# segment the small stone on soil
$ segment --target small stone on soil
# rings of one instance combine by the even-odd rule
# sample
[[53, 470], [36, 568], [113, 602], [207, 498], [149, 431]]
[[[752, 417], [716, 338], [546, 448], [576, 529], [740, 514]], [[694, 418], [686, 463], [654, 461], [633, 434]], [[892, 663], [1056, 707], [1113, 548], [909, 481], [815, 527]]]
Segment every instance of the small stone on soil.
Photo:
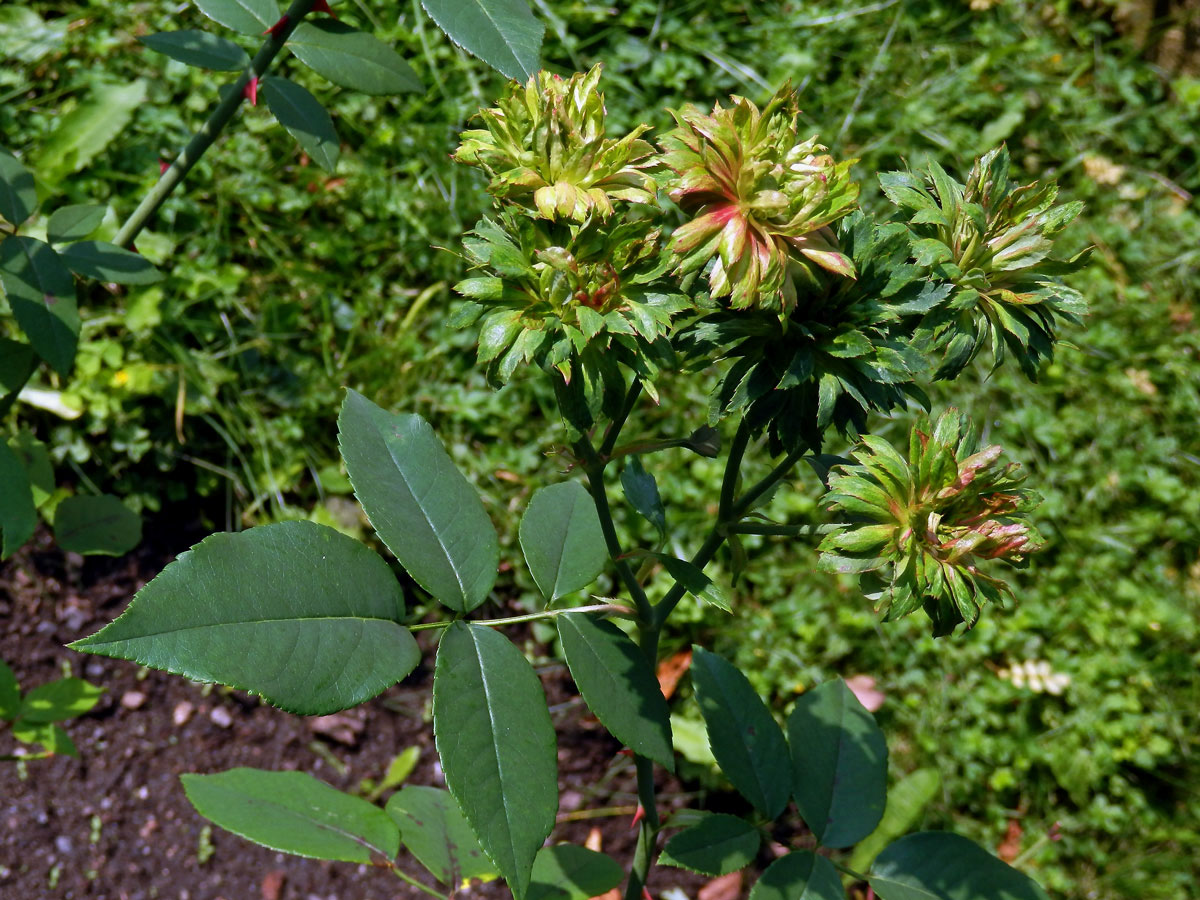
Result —
[[189, 721], [194, 712], [194, 706], [190, 702], [184, 701], [177, 704], [174, 708], [172, 716], [173, 722], [177, 727], [181, 727]]
[[228, 710], [223, 707], [218, 706], [211, 711], [209, 716], [212, 722], [222, 728], [229, 728], [232, 724], [232, 717]]
[[121, 706], [127, 709], [136, 710], [145, 704], [147, 697], [144, 693], [137, 691], [127, 691], [122, 696], [120, 702]]
[[311, 718], [307, 722], [310, 729], [314, 732], [346, 746], [355, 746], [358, 742], [358, 736], [365, 730], [362, 720], [339, 714]]

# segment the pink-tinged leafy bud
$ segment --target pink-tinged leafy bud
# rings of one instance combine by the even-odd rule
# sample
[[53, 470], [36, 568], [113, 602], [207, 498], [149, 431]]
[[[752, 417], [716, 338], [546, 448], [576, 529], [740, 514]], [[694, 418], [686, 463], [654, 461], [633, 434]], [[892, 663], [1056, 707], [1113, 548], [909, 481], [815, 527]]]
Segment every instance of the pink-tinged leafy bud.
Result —
[[996, 444], [979, 451], [977, 435], [965, 417], [950, 409], [934, 423], [924, 420], [913, 428], [907, 461], [888, 443], [868, 434], [853, 455], [857, 463], [832, 472], [826, 506], [855, 520], [828, 534], [820, 546], [822, 570], [858, 574], [875, 589], [867, 593], [880, 604], [886, 619], [895, 619], [923, 606], [934, 622], [935, 634], [948, 634], [958, 623], [974, 624], [984, 601], [998, 602], [1011, 591], [1004, 582], [979, 570], [982, 562], [995, 560], [1015, 565], [1042, 548], [1041, 537], [1022, 514], [1039, 501], [1033, 493], [1017, 488], [1023, 478], [1016, 464], [999, 465], [1002, 449]]
[[620, 139], [606, 138], [604, 98], [598, 88], [602, 68], [598, 65], [586, 73], [579, 73], [566, 80], [540, 71], [524, 85], [513, 84], [494, 108], [479, 112], [485, 128], [464, 132], [461, 145], [453, 158], [458, 162], [479, 167], [489, 175], [489, 190], [495, 197], [514, 203], [535, 218], [581, 222], [592, 215], [607, 219], [615, 210], [615, 201], [646, 204], [655, 202], [657, 187], [646, 169], [654, 149], [640, 137], [650, 127], [644, 124]]
[[257, 76], [252, 76], [244, 87], [243, 92], [244, 96], [252, 106], [256, 106], [257, 102], [257, 93], [259, 80]]
[[849, 176], [850, 161], [836, 163], [815, 139], [801, 140], [797, 128], [798, 114], [789, 84], [784, 86], [762, 110], [749, 100], [734, 96], [730, 107], [716, 106], [710, 115], [689, 106], [672, 112], [677, 126], [663, 138], [664, 162], [674, 174], [666, 186], [670, 197], [693, 219], [675, 232], [671, 247], [682, 275], [709, 266], [709, 287], [714, 297], [729, 297], [733, 309], [766, 308], [785, 316], [796, 306], [797, 294], [792, 280], [798, 269], [813, 267], [853, 279], [855, 265], [840, 249], [829, 225], [851, 211], [859, 190]]
[[273, 37], [278, 36], [283, 30], [287, 28], [289, 21], [289, 17], [285, 12], [277, 22], [265, 31], [262, 33], [265, 35], [269, 35]]

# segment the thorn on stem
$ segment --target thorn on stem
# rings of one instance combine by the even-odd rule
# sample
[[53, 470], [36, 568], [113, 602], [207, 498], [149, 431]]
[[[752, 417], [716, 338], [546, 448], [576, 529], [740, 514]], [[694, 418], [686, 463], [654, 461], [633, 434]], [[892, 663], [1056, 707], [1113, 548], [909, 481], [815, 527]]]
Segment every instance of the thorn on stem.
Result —
[[243, 90], [243, 94], [249, 102], [251, 106], [256, 106], [257, 102], [257, 92], [259, 79], [257, 75], [253, 75], [246, 84]]
[[286, 28], [289, 22], [289, 17], [285, 12], [277, 22], [265, 31], [262, 33], [265, 35], [269, 35], [273, 37], [277, 36], [282, 30]]
[[652, 896], [647, 888], [643, 886], [642, 891], [642, 896], [643, 900], [653, 900]]
[[165, 174], [168, 170], [170, 168], [170, 164], [164, 160], [160, 158], [158, 162], [159, 162], [160, 175]]
[[645, 809], [640, 803], [637, 807], [632, 819], [630, 827], [635, 829], [644, 818], [645, 820], [646, 813]]
[[330, 7], [327, 0], [317, 0], [313, 7], [313, 12], [318, 13], [322, 13], [338, 18], [334, 12]]

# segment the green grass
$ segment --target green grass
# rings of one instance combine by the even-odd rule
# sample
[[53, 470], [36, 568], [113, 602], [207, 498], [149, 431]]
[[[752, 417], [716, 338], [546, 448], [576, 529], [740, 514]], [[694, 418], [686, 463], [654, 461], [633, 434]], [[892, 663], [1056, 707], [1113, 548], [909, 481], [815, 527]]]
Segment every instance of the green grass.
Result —
[[[1030, 484], [1046, 496], [1038, 521], [1051, 546], [1019, 580], [1017, 608], [989, 612], [974, 632], [935, 642], [916, 620], [882, 626], [850, 585], [816, 574], [812, 544], [752, 543], [754, 564], [736, 592], [738, 644], [720, 614], [696, 611], [672, 638], [680, 645], [700, 635], [740, 663], [782, 712], [799, 691], [835, 674], [872, 674], [889, 697], [879, 716], [891, 740], [893, 774], [932, 764], [943, 774], [943, 791], [923, 825], [959, 828], [994, 849], [1017, 821], [1027, 869], [1061, 897], [1182, 898], [1195, 884], [1200, 838], [1196, 727], [1200, 558], [1200, 347], [1195, 272], [1200, 220], [1189, 194], [1200, 190], [1200, 91], [1195, 80], [1164, 77], [1114, 34], [1104, 19], [1064, 5], [1003, 4], [982, 12], [953, 1], [885, 4], [681, 2], [586, 3], [537, 1], [533, 8], [547, 23], [546, 65], [565, 74], [603, 60], [611, 128], [669, 123], [662, 107], [741, 93], [761, 102], [787, 77], [799, 88], [805, 120], [841, 156], [857, 157], [865, 207], [879, 208], [874, 172], [935, 159], [959, 173], [996, 141], [1007, 140], [1018, 174], [1059, 179], [1064, 197], [1089, 204], [1062, 243], [1097, 246], [1093, 265], [1076, 280], [1094, 311], [1033, 387], [1011, 372], [977, 373], [937, 392], [935, 404], [965, 407], [1031, 471]], [[13, 414], [50, 443], [64, 468], [152, 508], [206, 498], [216, 527], [298, 514], [349, 488], [337, 468], [334, 422], [343, 386], [430, 418], [477, 483], [510, 544], [512, 517], [533, 487], [563, 477], [550, 396], [530, 379], [493, 393], [474, 369], [469, 336], [444, 326], [461, 262], [449, 251], [487, 203], [478, 176], [447, 160], [471, 113], [498, 93], [499, 79], [451, 47], [411, 3], [342, 3], [341, 15], [397, 43], [431, 88], [426, 94], [384, 99], [347, 94], [283, 63], [333, 109], [345, 153], [333, 179], [308, 164], [263, 109], [244, 111], [138, 243], [171, 277], [161, 285], [114, 294], [95, 286], [86, 299], [85, 341], [74, 377], [42, 380], [85, 408], [72, 422], [24, 406]], [[166, 61], [135, 42], [138, 33], [205, 23], [165, 2], [91, 3], [60, 19], [53, 4], [31, 3], [46, 19], [45, 30], [0, 31], [0, 48], [24, 62], [0, 72], [0, 135], [37, 168], [49, 203], [110, 202], [113, 230], [204, 116], [220, 80]], [[645, 461], [660, 477], [677, 533], [702, 520], [717, 468], [672, 450]], [[703, 420], [703, 386], [670, 379], [663, 409], [646, 409], [643, 430], [685, 434]], [[1062, 698], [1017, 689], [997, 671], [1035, 657], [1072, 677]], [[818, 481], [807, 474], [775, 499], [776, 515], [817, 520]], [[146, 94], [123, 125], [97, 97], [140, 78]], [[94, 116], [94, 143], [68, 153], [63, 122]], [[514, 572], [507, 592], [529, 590], [528, 576]], [[891, 437], [907, 431], [900, 420], [877, 423]], [[1041, 840], [1059, 821], [1062, 841]]]

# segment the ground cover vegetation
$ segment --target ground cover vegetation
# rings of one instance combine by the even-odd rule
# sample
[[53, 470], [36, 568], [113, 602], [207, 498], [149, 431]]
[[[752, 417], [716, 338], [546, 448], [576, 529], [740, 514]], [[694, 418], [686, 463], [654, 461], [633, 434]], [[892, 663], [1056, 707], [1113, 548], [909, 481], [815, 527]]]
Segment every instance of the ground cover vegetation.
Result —
[[[736, 601], [746, 640], [730, 641], [720, 612], [682, 605], [663, 641], [668, 652], [698, 641], [731, 658], [780, 712], [831, 675], [871, 674], [887, 699], [877, 715], [891, 739], [891, 776], [934, 767], [941, 778], [922, 814], [926, 825], [949, 825], [997, 849], [1063, 896], [1178, 896], [1192, 883], [1197, 837], [1193, 730], [1197, 557], [1195, 294], [1196, 81], [1147, 66], [1102, 17], [1067, 7], [1013, 5], [975, 11], [956, 4], [791, 7], [643, 3], [618, 13], [588, 4], [540, 4], [535, 10], [548, 24], [543, 61], [565, 75], [604, 61], [609, 133], [621, 134], [646, 120], [661, 135], [674, 125], [662, 110], [739, 93], [764, 105], [787, 77], [798, 87], [803, 130], [820, 134], [837, 159], [853, 158], [864, 211], [886, 210], [874, 173], [940, 164], [963, 177], [973, 158], [1005, 139], [1022, 183], [1052, 174], [1066, 197], [1088, 205], [1059, 241], [1098, 249], [1092, 267], [1072, 279], [1092, 310], [1032, 389], [1019, 372], [989, 373], [987, 346], [946, 395], [932, 389], [934, 408], [960, 404], [1026, 469], [1045, 502], [1033, 516], [1048, 542], [1034, 570], [1013, 582], [1021, 603], [1007, 614], [991, 610], [967, 636], [940, 643], [907, 621], [881, 626], [854, 583], [814, 577], [814, 540], [781, 557], [775, 537], [744, 537], [745, 562], [721, 557], [710, 571], [726, 585], [739, 567]], [[48, 374], [35, 394], [6, 414], [41, 438], [66, 480], [124, 497], [134, 507], [203, 502], [218, 526], [305, 514], [361, 531], [357, 518], [339, 518], [349, 493], [328, 419], [347, 384], [385, 408], [421, 411], [495, 510], [556, 477], [554, 397], [525, 377], [494, 395], [473, 368], [473, 333], [448, 328], [449, 285], [464, 277], [462, 261], [433, 247], [455, 247], [488, 203], [481, 181], [446, 159], [471, 114], [500, 97], [503, 80], [452, 48], [417, 9], [346, 5], [339, 13], [399, 46], [433, 88], [406, 99], [335, 96], [330, 103], [344, 147], [334, 175], [319, 173], [266, 118], [249, 111], [138, 241], [143, 256], [171, 268], [167, 283], [90, 291], [74, 374]], [[0, 135], [36, 173], [54, 204], [113, 203], [97, 233], [108, 236], [211, 104], [211, 77], [170, 63], [156, 79], [134, 35], [181, 26], [172, 7], [95, 5], [68, 19], [36, 5], [0, 10], [0, 37], [24, 66], [3, 72]], [[697, 485], [721, 480], [720, 464], [679, 449], [648, 457], [676, 531], [688, 532], [705, 497], [666, 471], [686, 467]], [[709, 385], [666, 377], [658, 391], [691, 399], [649, 410], [646, 435], [686, 437], [703, 421]], [[782, 491], [763, 512], [780, 521], [825, 521], [815, 474], [801, 491]], [[537, 588], [516, 565], [497, 590], [510, 601], [532, 603]], [[870, 428], [899, 442], [910, 426], [900, 411]], [[496, 516], [504, 558], [517, 558], [517, 529]], [[618, 527], [627, 539], [644, 527], [617, 509]], [[319, 95], [329, 86], [287, 70]], [[686, 734], [686, 703], [674, 733]]]

